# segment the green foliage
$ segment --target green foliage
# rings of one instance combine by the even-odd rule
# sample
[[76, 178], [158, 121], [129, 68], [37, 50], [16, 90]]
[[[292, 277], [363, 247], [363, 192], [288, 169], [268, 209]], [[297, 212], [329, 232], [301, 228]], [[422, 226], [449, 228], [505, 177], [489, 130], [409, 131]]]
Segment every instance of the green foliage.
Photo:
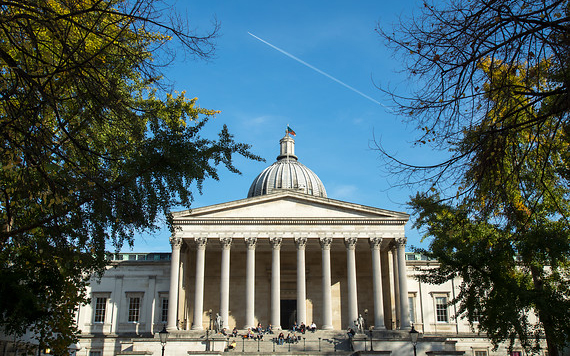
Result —
[[443, 162], [427, 166], [403, 164], [380, 147], [382, 153], [395, 172], [407, 172], [407, 182], [420, 182], [428, 185], [429, 193], [421, 193], [412, 199], [411, 206], [418, 217], [416, 224], [431, 242], [426, 254], [439, 260], [441, 265], [423, 277], [427, 281], [439, 283], [457, 276], [462, 277], [461, 292], [454, 302], [458, 303], [460, 313], [489, 336], [494, 343], [519, 339], [528, 351], [537, 351], [540, 336], [546, 339], [549, 355], [558, 356], [560, 346], [570, 343], [570, 159], [569, 155], [570, 133], [570, 45], [570, 3], [566, 0], [530, 1], [492, 1], [458, 0], [434, 4], [425, 2], [420, 14], [407, 22], [401, 22], [394, 32], [378, 31], [404, 57], [404, 66], [418, 85], [412, 95], [405, 96], [392, 92], [401, 113], [409, 117], [422, 132], [416, 143], [421, 146], [430, 145], [449, 154]]
[[[528, 351], [539, 350], [538, 340], [545, 335], [551, 353], [556, 354], [558, 347], [570, 341], [570, 281], [569, 268], [570, 260], [569, 187], [565, 168], [569, 165], [567, 158], [568, 136], [558, 115], [550, 115], [539, 125], [528, 125], [527, 122], [550, 108], [528, 106], [529, 97], [514, 89], [522, 87], [525, 80], [535, 80], [519, 68], [486, 61], [479, 67], [488, 77], [483, 86], [491, 108], [479, 125], [463, 130], [464, 138], [456, 150], [473, 150], [473, 157], [461, 183], [461, 187], [471, 187], [470, 193], [456, 199], [456, 203], [442, 201], [434, 188], [430, 194], [418, 194], [410, 203], [418, 217], [415, 226], [426, 230], [426, 236], [434, 238], [426, 255], [441, 261], [440, 269], [430, 270], [431, 275], [423, 276], [426, 281], [440, 283], [455, 276], [462, 277], [461, 290], [454, 302], [459, 303], [459, 312], [471, 322], [478, 321], [478, 328], [487, 333], [495, 344], [509, 339], [511, 347], [517, 338]], [[503, 129], [523, 123], [516, 131]], [[537, 320], [529, 318], [528, 314], [536, 314]]]
[[419, 250], [428, 256], [441, 262], [438, 268], [426, 270], [420, 278], [427, 283], [442, 283], [454, 277], [461, 277], [460, 291], [452, 302], [458, 304], [458, 314], [465, 318], [479, 331], [486, 332], [493, 343], [498, 344], [506, 340], [512, 345], [517, 338], [528, 351], [538, 350], [538, 340], [548, 331], [554, 345], [563, 345], [567, 341], [570, 328], [570, 302], [567, 296], [570, 285], [568, 258], [570, 251], [568, 247], [568, 225], [559, 221], [543, 221], [525, 231], [516, 231], [498, 221], [490, 223], [477, 217], [473, 212], [473, 206], [469, 204], [454, 206], [441, 201], [437, 195], [419, 194], [412, 199], [411, 206], [418, 217], [414, 226], [424, 230], [426, 238], [432, 239], [428, 250]]
[[174, 38], [191, 54], [206, 58], [213, 48], [211, 42], [217, 29], [205, 36], [196, 36], [163, 17], [165, 13], [155, 7], [157, 2], [142, 0], [80, 1], [76, 0], [0, 1], [0, 294], [0, 324], [7, 332], [19, 335], [28, 330], [34, 331], [43, 344], [60, 354], [75, 338], [74, 314], [80, 302], [86, 302], [85, 285], [88, 278], [105, 267], [105, 244], [111, 240], [117, 248], [124, 243], [132, 243], [135, 232], [154, 229], [161, 216], [169, 217], [171, 209], [180, 205], [190, 207], [193, 189], [201, 190], [204, 179], [218, 179], [217, 166], [221, 164], [232, 172], [239, 173], [232, 163], [234, 153], [255, 160], [261, 159], [251, 154], [248, 145], [235, 142], [225, 126], [215, 140], [200, 137], [200, 129], [218, 112], [197, 107], [196, 99], [187, 99], [183, 92], [171, 95], [164, 92], [157, 59], [168, 54], [166, 44]]

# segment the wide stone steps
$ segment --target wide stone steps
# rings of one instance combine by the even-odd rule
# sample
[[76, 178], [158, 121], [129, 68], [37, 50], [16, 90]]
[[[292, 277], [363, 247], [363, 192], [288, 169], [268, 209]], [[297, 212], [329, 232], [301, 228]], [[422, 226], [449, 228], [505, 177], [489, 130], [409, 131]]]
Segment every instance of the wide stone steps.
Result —
[[[335, 355], [352, 354], [350, 343], [345, 334], [337, 331], [317, 331], [315, 332], [307, 332], [304, 334], [297, 333], [296, 335], [301, 337], [297, 342], [286, 342], [279, 344], [277, 337], [278, 334], [265, 334], [262, 340], [256, 340], [244, 339], [239, 336], [235, 338], [230, 337], [228, 345], [235, 339], [236, 345], [234, 349], [230, 349], [226, 352], [236, 354], [264, 354], [262, 355], [273, 354], [306, 355], [316, 354], [327, 355]], [[284, 332], [286, 338], [289, 332]]]

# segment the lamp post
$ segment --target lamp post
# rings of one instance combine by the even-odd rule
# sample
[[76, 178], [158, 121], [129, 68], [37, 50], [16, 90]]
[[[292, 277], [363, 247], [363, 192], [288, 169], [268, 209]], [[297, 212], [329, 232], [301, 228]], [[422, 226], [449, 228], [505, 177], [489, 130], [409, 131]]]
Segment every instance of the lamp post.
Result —
[[164, 325], [163, 328], [159, 333], [160, 342], [162, 346], [162, 356], [164, 356], [165, 352], [165, 347], [169, 334]]
[[413, 346], [414, 356], [417, 356], [416, 349], [417, 342], [419, 334], [419, 332], [415, 330], [414, 326], [412, 323], [412, 327], [409, 333], [411, 338], [411, 341]]

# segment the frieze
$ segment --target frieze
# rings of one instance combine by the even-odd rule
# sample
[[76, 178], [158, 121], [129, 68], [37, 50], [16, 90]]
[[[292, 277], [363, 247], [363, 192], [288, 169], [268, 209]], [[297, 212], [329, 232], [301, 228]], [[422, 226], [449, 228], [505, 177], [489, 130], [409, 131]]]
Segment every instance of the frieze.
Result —
[[287, 218], [265, 219], [266, 218], [258, 219], [250, 219], [246, 218], [244, 219], [186, 219], [176, 220], [175, 223], [179, 225], [405, 225], [408, 220], [387, 220], [365, 219], [291, 219]]

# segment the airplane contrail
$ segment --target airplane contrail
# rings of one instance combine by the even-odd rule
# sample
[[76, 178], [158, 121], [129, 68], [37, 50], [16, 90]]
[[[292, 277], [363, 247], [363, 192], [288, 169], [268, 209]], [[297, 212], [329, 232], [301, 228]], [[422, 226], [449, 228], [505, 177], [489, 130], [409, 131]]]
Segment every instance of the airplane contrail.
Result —
[[291, 58], [298, 62], [315, 71], [338, 83], [347, 88], [367, 99], [381, 106], [386, 107], [386, 106], [374, 99], [358, 90], [343, 82], [323, 71], [300, 59], [289, 53], [260, 38], [252, 33], [248, 32], [248, 34], [260, 41]]

